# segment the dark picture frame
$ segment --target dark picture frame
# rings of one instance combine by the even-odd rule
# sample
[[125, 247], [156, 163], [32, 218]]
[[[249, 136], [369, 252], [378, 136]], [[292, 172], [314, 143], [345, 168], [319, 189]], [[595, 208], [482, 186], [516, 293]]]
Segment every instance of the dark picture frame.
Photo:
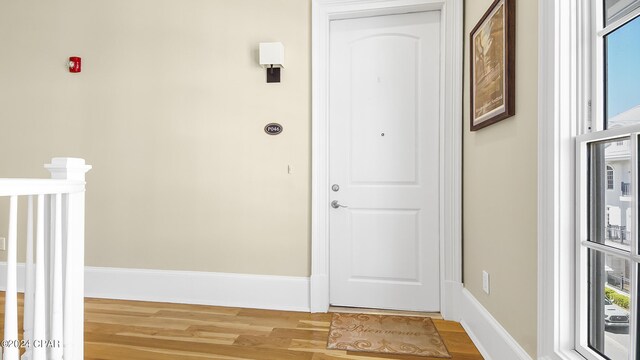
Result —
[[470, 33], [470, 130], [475, 131], [515, 115], [515, 37], [516, 33], [515, 18], [515, 0], [495, 0]]

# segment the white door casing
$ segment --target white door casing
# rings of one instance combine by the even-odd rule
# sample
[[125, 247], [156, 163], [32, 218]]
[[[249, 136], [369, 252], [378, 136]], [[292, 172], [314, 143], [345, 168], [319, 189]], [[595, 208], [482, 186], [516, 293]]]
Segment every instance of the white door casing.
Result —
[[463, 0], [312, 0], [312, 198], [310, 306], [312, 312], [327, 312], [329, 307], [329, 224], [331, 183], [329, 177], [329, 70], [329, 25], [332, 20], [438, 10], [441, 14], [440, 46], [441, 50], [440, 84], [440, 150], [439, 154], [440, 182], [440, 265], [441, 313], [445, 319], [460, 320], [457, 305], [462, 286], [461, 215], [461, 164], [462, 120]]
[[333, 208], [330, 212], [330, 300], [333, 305], [420, 311], [439, 311], [439, 137], [440, 11], [431, 11], [331, 21], [330, 29], [330, 181], [340, 189], [332, 192], [331, 199], [349, 207]]

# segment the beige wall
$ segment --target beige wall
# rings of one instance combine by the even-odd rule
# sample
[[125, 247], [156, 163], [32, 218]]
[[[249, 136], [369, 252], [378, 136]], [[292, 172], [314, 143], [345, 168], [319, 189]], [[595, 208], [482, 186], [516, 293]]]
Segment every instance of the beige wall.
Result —
[[[42, 165], [53, 156], [83, 156], [95, 168], [88, 174], [86, 264], [99, 266], [188, 270], [302, 276], [309, 275], [310, 213], [310, 0], [64, 0], [42, 1], [1, 1], [0, 6], [0, 126], [0, 177], [47, 177]], [[265, 84], [265, 73], [257, 64], [257, 46], [260, 41], [279, 41], [285, 44], [286, 66], [281, 84]], [[83, 73], [70, 75], [65, 68], [66, 58], [75, 55], [83, 57]], [[268, 122], [280, 122], [285, 128], [280, 136], [267, 136], [262, 129]], [[287, 165], [292, 165], [293, 173], [287, 174]]]
[[[464, 153], [463, 184], [464, 281], [466, 287], [532, 357], [536, 355], [537, 307], [537, 229], [537, 55], [537, 1], [516, 1], [517, 50], [516, 55], [516, 116], [475, 132], [469, 132], [469, 34], [493, 0], [474, 0], [465, 2], [465, 32], [466, 36], [465, 55]], [[490, 272], [491, 292], [488, 296], [482, 290], [482, 270]]]

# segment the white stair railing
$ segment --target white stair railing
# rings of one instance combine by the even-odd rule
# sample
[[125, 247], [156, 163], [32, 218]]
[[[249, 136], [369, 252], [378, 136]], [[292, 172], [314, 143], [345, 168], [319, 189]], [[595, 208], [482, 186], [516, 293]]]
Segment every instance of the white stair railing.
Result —
[[[19, 360], [23, 348], [22, 360], [82, 360], [84, 356], [84, 231], [85, 173], [92, 168], [82, 159], [72, 158], [55, 158], [44, 167], [51, 172], [51, 179], [0, 179], [0, 196], [9, 198], [9, 224], [7, 238], [7, 260], [5, 291], [4, 339], [2, 343], [2, 360]], [[24, 294], [24, 333], [21, 340], [18, 334], [18, 308], [17, 303], [18, 281], [17, 247], [18, 241], [18, 204], [21, 197], [27, 197], [26, 256]], [[35, 209], [33, 198], [37, 198]]]

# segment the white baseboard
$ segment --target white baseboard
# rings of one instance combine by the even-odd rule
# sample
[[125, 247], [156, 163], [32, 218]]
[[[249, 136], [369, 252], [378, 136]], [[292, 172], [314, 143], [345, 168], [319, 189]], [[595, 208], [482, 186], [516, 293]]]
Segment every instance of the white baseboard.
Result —
[[478, 301], [468, 290], [462, 288], [460, 300], [460, 309], [461, 323], [468, 334], [484, 358], [488, 360], [533, 360], [527, 353], [500, 324]]
[[[17, 288], [18, 292], [24, 292], [25, 282], [25, 263], [17, 263]], [[7, 263], [4, 261], [0, 263], [0, 291], [6, 291], [6, 277]]]
[[[244, 274], [137, 269], [96, 267], [85, 267], [85, 295], [89, 297], [115, 299], [195, 304], [294, 311], [310, 311], [309, 290], [309, 278], [303, 277], [273, 276]], [[22, 292], [24, 287], [24, 274], [25, 264], [18, 264], [18, 290]], [[6, 282], [6, 262], [0, 262], [0, 289], [4, 291]]]
[[309, 279], [305, 277], [274, 276], [207, 272], [151, 270], [118, 268], [86, 267], [85, 274], [85, 292], [87, 297], [107, 298], [209, 305], [296, 311], [309, 311]]

